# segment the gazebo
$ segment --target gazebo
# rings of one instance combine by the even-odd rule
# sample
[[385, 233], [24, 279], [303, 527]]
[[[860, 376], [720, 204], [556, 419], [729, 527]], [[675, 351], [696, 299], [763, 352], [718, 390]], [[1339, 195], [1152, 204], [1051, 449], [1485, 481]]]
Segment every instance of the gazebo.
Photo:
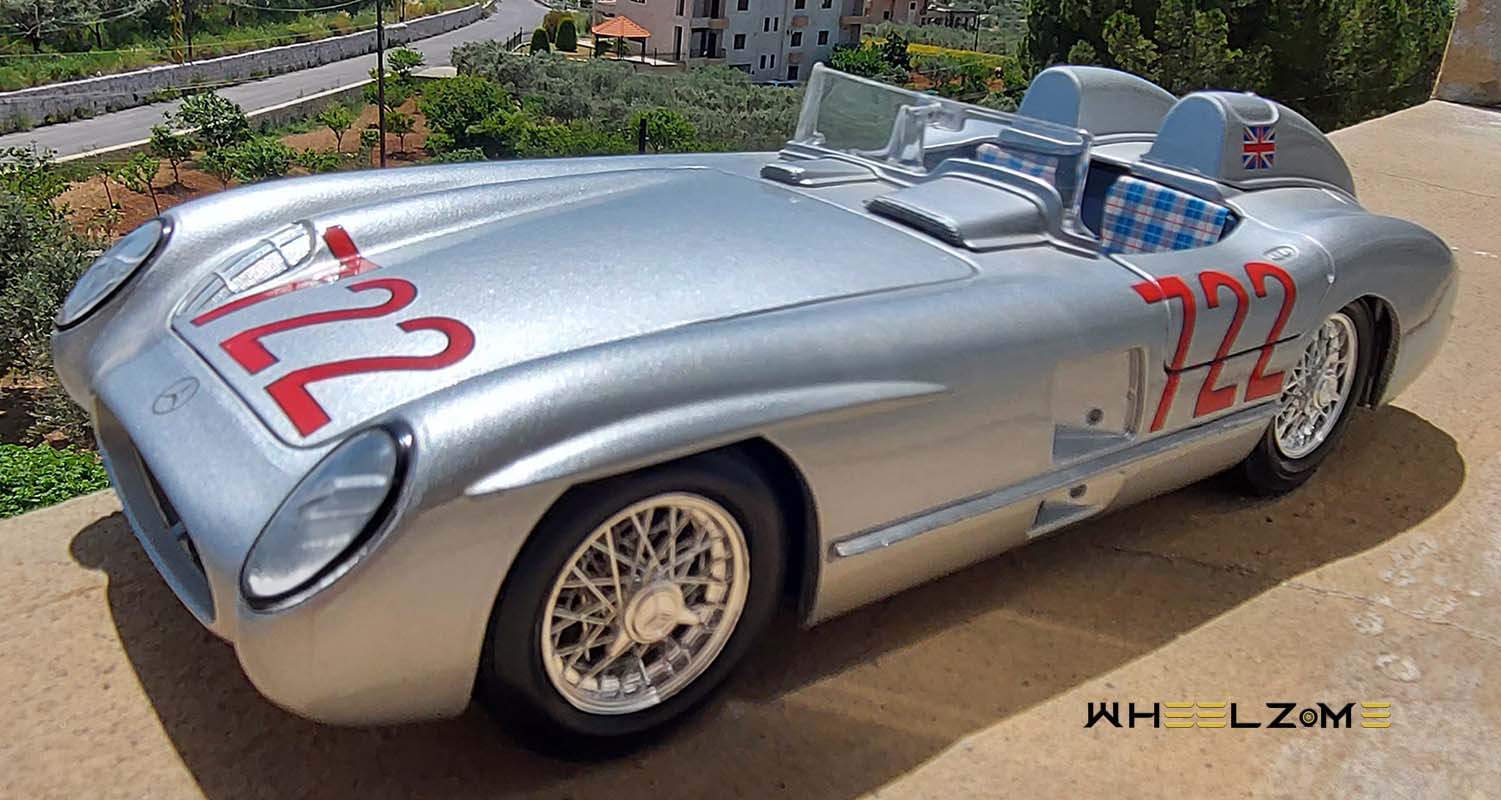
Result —
[[617, 15], [592, 26], [591, 32], [594, 36], [595, 50], [598, 54], [600, 37], [606, 37], [618, 39], [633, 39], [640, 40], [643, 63], [645, 62], [646, 43], [651, 34], [648, 30], [626, 16]]

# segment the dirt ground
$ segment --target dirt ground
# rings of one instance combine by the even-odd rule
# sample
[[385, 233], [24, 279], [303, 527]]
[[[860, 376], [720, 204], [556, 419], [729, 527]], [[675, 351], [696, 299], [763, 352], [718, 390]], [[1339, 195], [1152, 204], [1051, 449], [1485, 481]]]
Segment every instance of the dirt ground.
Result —
[[[181, 798], [757, 798], [1154, 797], [1170, 796], [1481, 798], [1501, 790], [1501, 526], [1501, 377], [1495, 344], [1500, 339], [1501, 219], [1501, 113], [1432, 103], [1335, 134], [1370, 209], [1419, 221], [1442, 235], [1455, 251], [1463, 285], [1450, 338], [1428, 372], [1391, 406], [1357, 415], [1341, 445], [1309, 485], [1277, 500], [1243, 499], [1212, 480], [1065, 532], [807, 631], [783, 618], [707, 712], [640, 752], [597, 764], [557, 761], [520, 750], [475, 710], [454, 721], [345, 730], [311, 723], [272, 706], [249, 686], [230, 646], [207, 634], [181, 606], [134, 541], [113, 497], [103, 492], [0, 524], [0, 797]], [[1088, 703], [1235, 703], [1255, 730], [1086, 727]], [[1389, 728], [1269, 728], [1269, 702], [1342, 704], [1388, 702]]]

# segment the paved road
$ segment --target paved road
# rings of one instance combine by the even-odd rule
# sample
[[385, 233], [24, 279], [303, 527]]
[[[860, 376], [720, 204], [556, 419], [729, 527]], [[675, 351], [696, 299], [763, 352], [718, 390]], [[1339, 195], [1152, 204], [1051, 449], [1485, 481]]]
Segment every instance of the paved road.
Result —
[[[149, 136], [150, 127], [161, 122], [163, 113], [175, 107], [176, 103], [159, 103], [102, 115], [89, 119], [42, 127], [29, 131], [0, 136], [0, 147], [37, 145], [53, 149], [61, 156], [143, 139]], [[221, 94], [238, 103], [247, 111], [268, 107], [304, 96], [350, 84], [366, 78], [376, 58], [371, 54], [221, 89]], [[433, 37], [413, 42], [410, 46], [423, 52], [429, 66], [448, 65], [451, 49], [468, 42], [508, 38], [520, 28], [532, 29], [538, 25], [548, 9], [533, 0], [503, 0], [490, 16], [476, 23]]]
[[[1428, 224], [1454, 247], [1462, 276], [1454, 328], [1436, 363], [1393, 406], [1357, 415], [1340, 447], [1308, 485], [1278, 500], [1242, 499], [1210, 481], [1097, 520], [805, 632], [782, 619], [714, 706], [659, 745], [606, 763], [563, 763], [520, 751], [477, 712], [445, 723], [343, 730], [307, 722], [271, 706], [248, 684], [229, 646], [204, 632], [168, 589], [132, 537], [112, 496], [101, 493], [0, 524], [0, 798], [455, 798], [779, 798], [846, 800], [873, 792], [884, 798], [1047, 797], [1487, 797], [1501, 787], [1501, 484], [1501, 379], [1496, 342], [1501, 339], [1501, 161], [1501, 112], [1432, 103], [1335, 134], [1368, 207]], [[1392, 702], [1389, 729], [1340, 728], [1185, 730], [1085, 726], [1088, 702], [1132, 702], [1237, 702], [1237, 721], [1271, 722], [1266, 702]]]

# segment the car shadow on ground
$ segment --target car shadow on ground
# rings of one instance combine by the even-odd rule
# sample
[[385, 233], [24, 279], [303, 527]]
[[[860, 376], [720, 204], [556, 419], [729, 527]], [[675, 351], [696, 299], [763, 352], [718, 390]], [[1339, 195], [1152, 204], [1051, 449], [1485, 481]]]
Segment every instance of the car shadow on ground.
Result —
[[348, 730], [308, 722], [274, 707], [251, 688], [230, 647], [202, 631], [155, 573], [117, 514], [88, 526], [71, 543], [76, 561], [109, 574], [108, 603], [126, 652], [170, 739], [205, 794], [218, 800], [252, 797], [496, 797], [516, 795], [641, 797], [718, 795], [847, 798], [874, 790], [973, 733], [1148, 653], [1296, 575], [1379, 545], [1437, 512], [1460, 490], [1465, 467], [1451, 436], [1406, 410], [1389, 407], [1354, 420], [1341, 447], [1312, 482], [1289, 496], [1270, 501], [1238, 497], [1219, 480], [1208, 481], [1067, 532], [806, 631], [787, 615], [774, 625], [766, 641], [707, 711], [661, 740], [627, 756], [592, 763], [564, 762], [523, 751], [475, 709], [455, 721]]

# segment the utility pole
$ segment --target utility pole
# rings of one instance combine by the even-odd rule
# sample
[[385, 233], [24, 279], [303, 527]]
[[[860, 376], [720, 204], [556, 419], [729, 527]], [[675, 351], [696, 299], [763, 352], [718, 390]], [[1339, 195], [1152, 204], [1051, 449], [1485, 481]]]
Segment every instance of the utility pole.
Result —
[[192, 30], [194, 21], [191, 0], [182, 0], [184, 15], [184, 25], [186, 44], [186, 51], [187, 59], [189, 62], [194, 61], [192, 39]]
[[185, 63], [186, 59], [180, 44], [183, 40], [184, 26], [183, 0], [172, 0], [170, 10], [169, 18], [171, 29], [171, 56], [176, 63]]
[[376, 0], [376, 19], [377, 23], [376, 32], [377, 70], [376, 74], [378, 109], [379, 150], [379, 164], [381, 168], [387, 167], [384, 63], [384, 44], [383, 5], [385, 0]]

